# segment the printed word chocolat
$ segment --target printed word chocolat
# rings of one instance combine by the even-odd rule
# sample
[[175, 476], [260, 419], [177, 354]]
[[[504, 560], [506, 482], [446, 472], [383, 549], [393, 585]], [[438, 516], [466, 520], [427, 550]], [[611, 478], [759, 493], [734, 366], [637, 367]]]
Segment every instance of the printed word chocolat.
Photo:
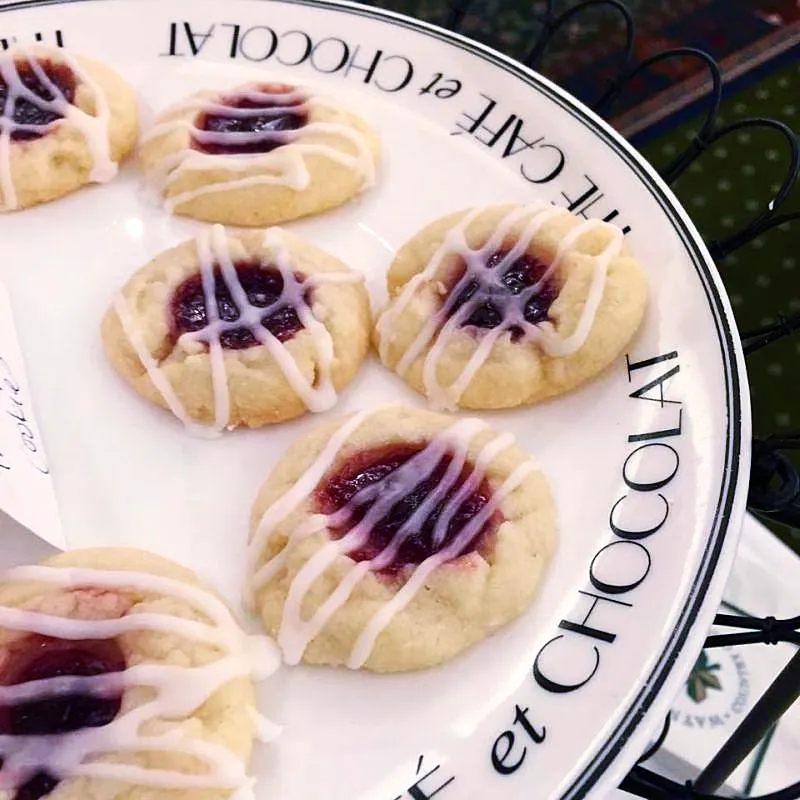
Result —
[[[674, 444], [682, 434], [683, 410], [681, 402], [668, 396], [664, 385], [680, 372], [677, 351], [673, 351], [635, 361], [626, 355], [628, 382], [635, 387], [629, 396], [632, 401], [655, 403], [659, 408], [652, 430], [632, 432], [626, 439], [631, 447], [619, 471], [627, 490], [611, 507], [607, 523], [611, 535], [595, 553], [589, 565], [587, 586], [580, 590], [576, 611], [558, 623], [559, 631], [540, 648], [533, 661], [532, 676], [538, 688], [552, 694], [567, 694], [580, 690], [602, 671], [604, 649], [614, 645], [617, 636], [604, 614], [610, 607], [631, 608], [635, 605], [634, 590], [645, 583], [651, 571], [652, 558], [646, 542], [661, 532], [669, 520], [670, 504], [662, 490], [674, 480], [679, 471], [680, 458]], [[512, 724], [496, 737], [490, 748], [491, 763], [497, 774], [508, 775], [515, 773], [526, 761], [530, 744], [541, 744], [547, 737], [546, 720], [533, 720], [528, 709], [515, 705]], [[635, 528], [623, 520], [626, 504], [634, 502], [649, 509], [641, 515], [648, 522]], [[585, 651], [585, 670], [576, 675], [575, 649]]]

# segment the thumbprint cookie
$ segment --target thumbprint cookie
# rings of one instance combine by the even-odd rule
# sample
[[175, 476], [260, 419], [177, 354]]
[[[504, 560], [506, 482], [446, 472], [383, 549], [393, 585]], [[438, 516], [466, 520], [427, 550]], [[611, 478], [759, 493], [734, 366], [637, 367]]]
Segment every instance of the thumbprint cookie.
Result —
[[240, 226], [264, 226], [315, 214], [343, 204], [373, 184], [380, 150], [378, 136], [369, 124], [336, 100], [310, 89], [281, 83], [249, 83], [224, 92], [201, 91], [163, 113], [143, 139], [140, 152], [143, 169], [171, 212], [201, 220]]
[[167, 409], [195, 433], [217, 432], [241, 426], [252, 428], [331, 408], [337, 400], [337, 390], [353, 379], [369, 348], [370, 316], [369, 301], [362, 276], [318, 248], [279, 228], [231, 234], [217, 224], [191, 240], [164, 252], [138, 271], [117, 295], [102, 323], [101, 333], [106, 355], [117, 372], [145, 398]]
[[263, 485], [254, 504], [248, 559], [250, 602], [282, 649], [285, 662], [337, 665], [387, 672], [421, 669], [445, 662], [521, 614], [530, 604], [555, 546], [554, 510], [546, 478], [510, 434], [497, 432], [478, 419], [448, 417], [429, 411], [391, 406], [363, 412], [318, 427], [291, 446]]
[[16, 47], [0, 55], [0, 212], [23, 209], [62, 197], [90, 183], [106, 183], [116, 175], [119, 163], [134, 147], [138, 133], [138, 107], [133, 89], [108, 67], [95, 61], [72, 55], [58, 48], [37, 46], [29, 48]]
[[381, 361], [427, 398], [432, 408], [443, 410], [508, 408], [532, 403], [569, 391], [605, 369], [622, 351], [640, 326], [648, 297], [643, 267], [629, 254], [621, 229], [602, 221], [580, 219], [564, 209], [546, 203], [476, 208], [456, 213], [430, 224], [400, 249], [388, 273], [389, 304], [376, 324], [375, 337]]
[[253, 680], [264, 678], [280, 666], [278, 650], [266, 637], [246, 637], [224, 603], [188, 570], [144, 551], [111, 548], [75, 551], [57, 556], [39, 565], [18, 567], [0, 577], [0, 786], [17, 800], [108, 798], [117, 797], [146, 800], [254, 798], [253, 781], [247, 774], [254, 738], [272, 739], [277, 729], [256, 713]]

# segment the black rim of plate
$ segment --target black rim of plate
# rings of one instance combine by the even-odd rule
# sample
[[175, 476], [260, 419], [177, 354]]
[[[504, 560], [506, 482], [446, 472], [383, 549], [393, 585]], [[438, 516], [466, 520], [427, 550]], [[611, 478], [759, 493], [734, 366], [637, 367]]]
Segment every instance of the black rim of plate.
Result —
[[[561, 793], [560, 800], [576, 800], [584, 796], [601, 778], [625, 745], [656, 698], [669, 675], [692, 628], [692, 623], [702, 607], [729, 530], [731, 513], [741, 480], [742, 438], [741, 380], [736, 350], [737, 336], [728, 323], [721, 295], [714, 280], [716, 270], [709, 255], [704, 254], [700, 235], [686, 224], [678, 211], [681, 207], [670, 191], [659, 185], [646, 161], [623, 139], [578, 101], [561, 90], [557, 91], [542, 77], [507, 56], [451, 31], [393, 12], [339, 0], [255, 0], [307, 6], [334, 12], [366, 17], [405, 28], [463, 50], [484, 61], [503, 70], [555, 103], [606, 144], [637, 178], [656, 200], [677, 234], [701, 281], [716, 329], [724, 368], [727, 426], [722, 480], [714, 517], [698, 570], [687, 593], [686, 601], [673, 630], [651, 672], [615, 727], [585, 767]], [[0, 12], [43, 6], [101, 2], [105, 0], [17, 0], [0, 6]]]

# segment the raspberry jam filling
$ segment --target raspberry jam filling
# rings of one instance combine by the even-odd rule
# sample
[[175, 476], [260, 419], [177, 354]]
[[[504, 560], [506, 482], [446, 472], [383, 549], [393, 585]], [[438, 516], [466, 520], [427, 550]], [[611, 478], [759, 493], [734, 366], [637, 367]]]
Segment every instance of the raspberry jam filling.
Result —
[[494, 252], [486, 261], [484, 267], [466, 267], [458, 276], [456, 282], [462, 285], [448, 309], [450, 317], [467, 302], [471, 302], [471, 311], [460, 327], [491, 329], [506, 324], [514, 340], [522, 336], [523, 329], [516, 321], [525, 321], [534, 325], [548, 319], [548, 311], [558, 295], [558, 287], [554, 278], [550, 275], [542, 282], [549, 266], [534, 256], [525, 254], [510, 263], [506, 263], [510, 251], [503, 250]]
[[[238, 262], [233, 265], [242, 289], [251, 307], [268, 310], [260, 318], [260, 324], [282, 342], [288, 341], [304, 327], [297, 313], [297, 302], [310, 303], [309, 291], [302, 292], [303, 275], [295, 274], [290, 286], [286, 287], [282, 273], [277, 268], [253, 262]], [[171, 332], [174, 341], [183, 334], [202, 331], [210, 326], [201, 273], [184, 280], [174, 291], [171, 302]], [[241, 311], [219, 267], [213, 269], [215, 295], [219, 319], [224, 323], [234, 323], [241, 318]], [[236, 350], [257, 346], [259, 342], [251, 325], [223, 325], [218, 339], [224, 348]]]
[[[357, 549], [347, 553], [355, 562], [374, 559], [391, 545], [401, 527], [411, 519], [414, 525], [389, 563], [381, 564], [379, 572], [393, 575], [410, 566], [415, 566], [451, 545], [467, 524], [491, 500], [491, 489], [485, 480], [462, 498], [456, 507], [448, 507], [449, 502], [470, 477], [474, 467], [467, 461], [456, 478], [433, 504], [421, 520], [412, 520], [414, 514], [443, 480], [454, 455], [446, 453], [433, 464], [422, 458], [417, 469], [398, 472], [403, 465], [424, 450], [422, 446], [409, 444], [386, 446], [367, 450], [352, 458], [318, 488], [315, 499], [318, 512], [330, 515], [346, 506], [353, 500], [347, 522], [330, 530], [335, 539], [342, 538], [360, 522], [381, 495], [387, 491], [399, 494], [399, 499], [371, 526], [367, 540]], [[490, 539], [501, 518], [497, 511], [458, 551], [453, 558], [475, 551], [483, 553], [490, 549]], [[357, 493], [376, 484], [380, 484], [378, 494], [360, 503], [353, 499]], [[434, 541], [434, 535], [440, 518], [440, 541]]]
[[[70, 676], [87, 677], [123, 672], [126, 668], [126, 659], [118, 644], [112, 640], [70, 641], [30, 635], [9, 646], [0, 671], [0, 685], [14, 686], [31, 682]], [[122, 691], [85, 694], [85, 686], [83, 692], [65, 692], [50, 697], [0, 706], [0, 735], [32, 737], [37, 736], [56, 737], [89, 728], [103, 727], [111, 723], [119, 714], [122, 703]], [[29, 775], [15, 790], [12, 800], [38, 800], [50, 794], [59, 783], [58, 779], [42, 770]], [[51, 739], [48, 747], [57, 749], [59, 741]], [[3, 762], [0, 758], [0, 775]]]
[[[22, 95], [13, 85], [8, 85], [0, 74], [0, 117], [10, 118], [14, 124], [10, 136], [12, 141], [30, 141], [43, 137], [46, 132], [45, 127], [62, 118], [63, 114], [43, 105], [61, 98], [70, 104], [74, 102], [76, 87], [76, 76], [67, 65], [41, 60], [37, 64], [48, 80], [41, 80], [28, 61], [15, 62], [16, 71], [21, 82], [29, 92], [45, 103], [41, 103]], [[15, 126], [35, 126], [37, 130], [20, 129]]]
[[[279, 134], [299, 129], [307, 124], [308, 116], [305, 107], [305, 98], [298, 94], [293, 87], [283, 84], [264, 84], [249, 92], [220, 98], [215, 104], [229, 110], [202, 111], [195, 119], [195, 129], [220, 136], [193, 136], [193, 149], [214, 155], [265, 154], [286, 143], [287, 138]], [[226, 136], [226, 134], [245, 134], [241, 136]]]

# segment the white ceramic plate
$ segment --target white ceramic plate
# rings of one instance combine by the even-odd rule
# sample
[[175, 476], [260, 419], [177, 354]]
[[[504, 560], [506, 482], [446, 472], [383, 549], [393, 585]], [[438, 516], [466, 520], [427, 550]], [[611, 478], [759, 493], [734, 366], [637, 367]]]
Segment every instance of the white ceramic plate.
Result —
[[[632, 249], [646, 267], [652, 299], [644, 326], [630, 347], [601, 377], [572, 394], [537, 407], [485, 416], [497, 427], [514, 432], [547, 471], [557, 504], [561, 546], [532, 609], [519, 620], [448, 665], [416, 674], [378, 676], [343, 670], [285, 668], [262, 691], [263, 711], [286, 726], [280, 742], [259, 751], [260, 797], [287, 800], [525, 798], [572, 798], [602, 794], [619, 781], [645, 747], [698, 653], [732, 561], [744, 505], [749, 417], [744, 370], [730, 309], [717, 273], [687, 216], [647, 164], [597, 118], [550, 83], [490, 50], [422, 23], [356, 6], [316, 2], [145, 0], [7, 3], [0, 14], [0, 41], [41, 39], [108, 61], [139, 88], [145, 117], [198, 86], [232, 85], [254, 71], [282, 72], [289, 80], [318, 81], [349, 96], [379, 127], [387, 155], [377, 187], [343, 209], [289, 226], [364, 271], [376, 304], [384, 298], [384, 275], [394, 249], [430, 219], [472, 204], [542, 197], [624, 225]], [[44, 207], [0, 218], [0, 276], [9, 289], [70, 546], [136, 544], [182, 561], [216, 583], [234, 603], [240, 596], [247, 517], [256, 489], [287, 443], [320, 420], [310, 417], [282, 426], [205, 441], [190, 438], [173, 418], [141, 401], [118, 380], [101, 357], [97, 326], [110, 298], [127, 276], [159, 251], [190, 236], [198, 225], [170, 217], [144, 199], [134, 165], [127, 165], [118, 179]], [[328, 416], [387, 401], [419, 404], [421, 400], [372, 360]], [[614, 532], [612, 524], [629, 531], [658, 530], [637, 540]], [[6, 561], [18, 559], [20, 551], [6, 547]]]

